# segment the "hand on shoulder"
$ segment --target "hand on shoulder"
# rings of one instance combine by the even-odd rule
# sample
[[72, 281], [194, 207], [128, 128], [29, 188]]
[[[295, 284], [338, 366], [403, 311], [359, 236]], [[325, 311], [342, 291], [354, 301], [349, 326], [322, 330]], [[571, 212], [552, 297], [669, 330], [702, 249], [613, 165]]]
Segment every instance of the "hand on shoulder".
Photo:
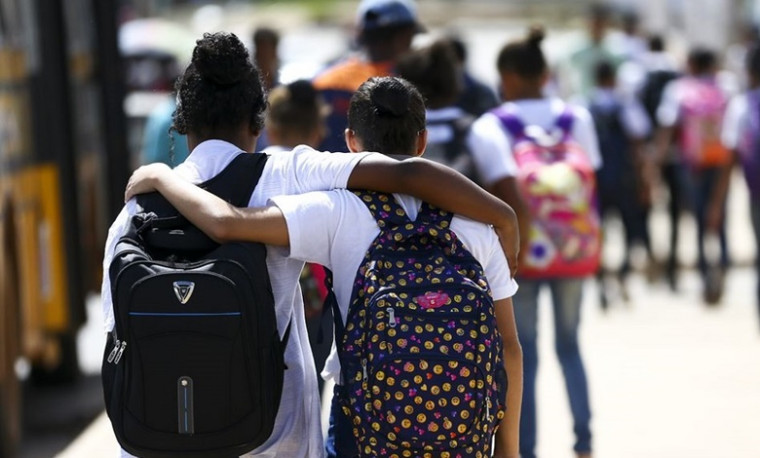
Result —
[[129, 180], [125, 192], [125, 203], [136, 195], [156, 191], [158, 182], [162, 176], [168, 176], [173, 170], [167, 165], [163, 163], [153, 163], [139, 167], [134, 171]]

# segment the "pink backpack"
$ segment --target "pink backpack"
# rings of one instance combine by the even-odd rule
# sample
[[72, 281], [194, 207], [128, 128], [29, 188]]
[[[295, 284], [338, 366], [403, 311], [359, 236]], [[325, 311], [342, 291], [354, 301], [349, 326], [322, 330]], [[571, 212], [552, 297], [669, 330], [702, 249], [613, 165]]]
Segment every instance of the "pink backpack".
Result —
[[723, 146], [720, 136], [724, 114], [727, 102], [725, 95], [714, 82], [695, 78], [686, 78], [681, 81], [683, 93], [683, 98], [681, 102], [680, 147], [685, 163], [695, 169], [725, 165], [731, 161], [730, 151]]
[[569, 107], [558, 117], [553, 129], [548, 132], [536, 126], [526, 127], [512, 106], [507, 105], [492, 111], [500, 120], [512, 139], [513, 155], [519, 170], [517, 177], [519, 189], [530, 211], [532, 219], [528, 251], [520, 268], [520, 275], [527, 278], [565, 277], [585, 276], [594, 273], [598, 269], [601, 251], [600, 220], [597, 206], [595, 172], [587, 154], [572, 138], [571, 132], [575, 118]]

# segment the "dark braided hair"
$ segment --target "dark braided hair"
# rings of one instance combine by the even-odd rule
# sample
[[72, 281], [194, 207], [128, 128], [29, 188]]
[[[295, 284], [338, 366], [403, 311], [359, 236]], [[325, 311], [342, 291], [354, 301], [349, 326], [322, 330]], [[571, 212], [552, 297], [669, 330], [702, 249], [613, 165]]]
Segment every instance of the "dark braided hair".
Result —
[[426, 128], [425, 105], [420, 92], [410, 82], [398, 77], [373, 77], [363, 83], [351, 98], [348, 114], [348, 128], [355, 132], [365, 150], [381, 152], [387, 154], [409, 155], [414, 152], [417, 135]]
[[173, 117], [173, 129], [182, 134], [193, 133], [203, 137], [211, 137], [219, 129], [235, 128], [247, 121], [252, 132], [260, 132], [264, 125], [264, 114], [266, 107], [266, 97], [259, 71], [251, 61], [248, 51], [235, 34], [221, 32], [211, 34], [207, 33], [196, 43], [191, 62], [177, 84], [178, 104]]

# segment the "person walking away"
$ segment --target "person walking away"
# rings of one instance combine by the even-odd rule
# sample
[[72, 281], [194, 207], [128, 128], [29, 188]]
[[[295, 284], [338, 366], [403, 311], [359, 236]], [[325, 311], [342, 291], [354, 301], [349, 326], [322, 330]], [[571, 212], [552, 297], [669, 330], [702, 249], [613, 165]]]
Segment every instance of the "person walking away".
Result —
[[279, 68], [280, 64], [279, 55], [279, 45], [280, 37], [277, 31], [268, 27], [260, 27], [255, 30], [253, 34], [254, 56], [254, 62], [261, 72], [265, 90], [270, 91], [279, 84]]
[[[313, 148], [317, 148], [326, 134], [326, 117], [329, 113], [329, 108], [308, 80], [298, 80], [291, 83], [275, 87], [268, 95], [269, 108], [267, 112], [264, 131], [271, 144], [262, 151], [266, 155], [295, 149], [298, 145], [306, 145]], [[321, 265], [307, 263], [300, 275], [300, 284], [304, 305], [304, 311], [310, 344], [317, 371], [322, 368], [330, 350], [331, 341], [327, 339], [318, 339], [320, 335], [329, 335], [331, 324], [322, 310], [327, 291], [324, 283], [325, 273]], [[319, 394], [323, 392], [323, 380], [318, 377]]]
[[[652, 35], [649, 39], [649, 52], [643, 55], [641, 61], [646, 71], [646, 77], [638, 95], [653, 127], [649, 140], [651, 150], [666, 149], [657, 154], [647, 173], [649, 182], [654, 184], [660, 181], [666, 186], [668, 196], [669, 238], [667, 259], [665, 263], [664, 270], [669, 287], [673, 292], [677, 291], [678, 273], [678, 250], [680, 227], [680, 217], [686, 205], [684, 201], [684, 182], [674, 138], [668, 145], [657, 145], [657, 135], [661, 130], [657, 115], [657, 110], [660, 104], [665, 87], [672, 81], [681, 76], [671, 55], [667, 52], [663, 38], [659, 35]], [[658, 267], [649, 276], [651, 281], [657, 276]]]
[[594, 69], [598, 63], [604, 61], [613, 63], [617, 67], [623, 60], [615, 51], [607, 39], [607, 35], [611, 14], [610, 7], [602, 3], [594, 3], [589, 8], [587, 16], [587, 33], [582, 44], [575, 49], [563, 63], [558, 74], [561, 93], [567, 96], [576, 96], [587, 98], [594, 85]]
[[[591, 95], [588, 106], [596, 128], [603, 165], [596, 172], [598, 190], [600, 215], [603, 222], [610, 213], [616, 212], [623, 224], [625, 243], [622, 264], [612, 277], [618, 281], [619, 290], [624, 301], [629, 301], [626, 280], [631, 271], [631, 252], [635, 243], [640, 242], [645, 250], [648, 263], [654, 263], [647, 224], [647, 208], [649, 204], [649, 187], [646, 181], [647, 158], [643, 148], [651, 130], [650, 122], [642, 106], [635, 97], [627, 96], [617, 90], [615, 69], [610, 63], [602, 62], [596, 68], [596, 86]], [[608, 289], [605, 267], [601, 265], [598, 276], [602, 309], [606, 309], [610, 301], [610, 293]]]
[[[253, 42], [253, 60], [256, 66], [260, 69], [262, 76], [264, 89], [268, 92], [280, 84], [279, 79], [280, 66], [279, 53], [279, 45], [280, 37], [277, 31], [268, 27], [260, 27], [255, 30], [252, 36]], [[271, 144], [268, 135], [268, 130], [264, 129], [261, 133], [257, 142], [257, 152], [261, 151]]]
[[[722, 131], [722, 139], [724, 146], [734, 153], [734, 161], [741, 164], [744, 174], [749, 193], [750, 217], [756, 243], [756, 247], [760, 247], [760, 44], [747, 50], [746, 61], [746, 70], [749, 89], [744, 93], [738, 95], [732, 99], [727, 109]], [[756, 302], [758, 309], [758, 315], [760, 319], [760, 254], [756, 254], [756, 270], [759, 277], [756, 292]], [[729, 177], [728, 173], [720, 184], [721, 193], [728, 193]]]
[[[142, 167], [137, 170], [149, 175], [154, 171], [169, 172], [191, 183], [201, 183], [217, 175], [241, 154], [253, 151], [263, 124], [266, 101], [259, 73], [243, 44], [233, 33], [205, 34], [195, 47], [192, 61], [180, 80], [178, 94], [179, 102], [174, 121], [178, 133], [187, 134], [192, 153], [173, 173], [165, 164], [157, 163]], [[291, 151], [268, 155], [260, 178], [250, 198], [249, 206], [264, 206], [271, 197], [351, 186], [386, 192], [404, 192], [495, 225], [509, 262], [515, 263], [517, 251], [514, 241], [517, 236], [513, 210], [450, 169], [422, 159], [401, 162], [376, 154], [323, 154], [304, 146]], [[286, 258], [282, 250], [268, 249], [266, 262], [274, 297], [278, 334], [284, 336], [288, 323], [292, 324], [284, 355], [285, 364], [283, 393], [272, 432], [263, 444], [246, 456], [286, 458], [309, 458], [323, 456], [324, 450], [320, 421], [320, 405], [314, 366], [304, 322], [302, 296], [297, 282], [304, 263]], [[130, 199], [109, 230], [103, 265], [108, 270], [116, 244], [129, 225], [131, 217], [137, 211], [135, 199]], [[110, 279], [105, 274], [102, 287], [102, 300], [105, 330], [110, 333], [114, 326]], [[131, 349], [126, 349], [123, 356], [128, 359]], [[222, 233], [231, 226], [223, 222]], [[444, 181], [449, 185], [442, 189], [438, 184]], [[215, 240], [222, 240], [217, 232]]]
[[[721, 144], [720, 133], [728, 98], [727, 91], [720, 87], [716, 79], [717, 64], [715, 53], [703, 48], [694, 48], [688, 55], [688, 74], [668, 84], [664, 90], [663, 97], [657, 112], [657, 118], [661, 126], [657, 148], [659, 157], [664, 158], [673, 139], [677, 139], [679, 158], [685, 179], [690, 207], [694, 210], [697, 225], [698, 267], [703, 283], [704, 300], [709, 306], [718, 303], [722, 295], [724, 275], [729, 263], [725, 230], [725, 217], [717, 218], [710, 215], [724, 215], [725, 197], [719, 188], [724, 175], [729, 173], [732, 161], [730, 151]], [[719, 246], [718, 260], [707, 260], [706, 249], [707, 241], [716, 238]]]
[[316, 76], [312, 82], [332, 109], [328, 119], [328, 133], [320, 148], [321, 150], [340, 151], [345, 149], [343, 133], [347, 123], [347, 112], [351, 96], [362, 83], [372, 76], [387, 76], [394, 73], [396, 62], [401, 55], [410, 50], [413, 37], [422, 29], [418, 21], [416, 3], [412, 0], [362, 0], [358, 7], [357, 13], [358, 41], [362, 48], [361, 52], [335, 64]]
[[467, 48], [464, 41], [459, 37], [451, 37], [449, 40], [453, 47], [457, 60], [457, 65], [459, 74], [459, 78], [463, 87], [459, 95], [456, 105], [466, 112], [475, 117], [478, 117], [491, 109], [495, 108], [499, 103], [495, 93], [493, 89], [479, 80], [467, 70]]
[[[408, 196], [341, 191], [274, 198], [269, 208], [245, 210], [233, 209], [219, 199], [165, 173], [153, 182], [190, 219], [210, 233], [217, 232], [220, 215], [230, 227], [225, 237], [289, 246], [292, 257], [321, 263], [333, 269], [338, 312], [339, 359], [332, 358], [326, 372], [339, 383], [333, 405], [328, 455], [344, 457], [367, 456], [491, 456], [493, 425], [504, 407], [491, 389], [499, 385], [490, 373], [504, 364], [507, 374], [506, 412], [497, 431], [493, 456], [516, 457], [521, 384], [520, 352], [510, 298], [516, 288], [492, 230], [484, 225], [432, 209], [428, 204]], [[350, 150], [372, 149], [410, 157], [422, 154], [426, 141], [423, 98], [411, 84], [397, 77], [375, 77], [363, 84], [352, 98], [346, 137]], [[427, 243], [426, 251], [438, 253], [441, 248], [424, 234], [443, 240], [459, 239], [458, 248], [434, 255], [436, 268], [416, 266], [429, 260], [413, 252], [417, 243]], [[468, 293], [448, 292], [435, 281], [441, 275], [449, 277], [444, 283]], [[469, 366], [476, 361], [492, 361], [481, 369], [484, 380]], [[460, 285], [456, 271], [464, 272], [472, 261], [477, 264]], [[476, 302], [490, 286], [493, 305]], [[479, 310], [476, 330], [465, 316], [473, 309]], [[350, 350], [355, 344], [366, 350], [359, 362]], [[389, 296], [370, 294], [378, 280]], [[457, 268], [448, 267], [448, 256], [457, 256]], [[377, 317], [378, 321], [366, 326], [364, 317]], [[353, 340], [366, 338], [367, 342], [360, 345]], [[363, 393], [355, 400], [355, 389]], [[480, 277], [481, 264], [486, 277]], [[398, 256], [405, 247], [408, 254]]]
[[557, 98], [546, 98], [541, 94], [549, 73], [541, 45], [545, 33], [539, 28], [533, 28], [525, 39], [508, 43], [500, 51], [496, 62], [506, 103], [481, 117], [474, 124], [468, 141], [479, 173], [488, 189], [516, 209], [521, 230], [520, 289], [513, 299], [519, 339], [523, 350], [524, 385], [520, 434], [520, 453], [523, 458], [534, 458], [537, 434], [535, 383], [538, 363], [537, 338], [538, 298], [540, 289], [547, 287], [551, 293], [557, 354], [562, 367], [573, 419], [575, 438], [574, 449], [578, 457], [589, 457], [592, 450], [590, 422], [591, 414], [587, 381], [578, 340], [583, 284], [598, 268], [601, 243], [594, 174], [602, 163], [591, 116], [585, 108], [568, 104]]
[[428, 142], [424, 157], [449, 166], [476, 181], [474, 164], [466, 143], [466, 139], [474, 118], [454, 104], [462, 89], [458, 78], [456, 59], [453, 48], [447, 40], [439, 40], [428, 46], [408, 53], [401, 57], [397, 66], [398, 75], [415, 85], [427, 102], [426, 117], [426, 126], [428, 133]]

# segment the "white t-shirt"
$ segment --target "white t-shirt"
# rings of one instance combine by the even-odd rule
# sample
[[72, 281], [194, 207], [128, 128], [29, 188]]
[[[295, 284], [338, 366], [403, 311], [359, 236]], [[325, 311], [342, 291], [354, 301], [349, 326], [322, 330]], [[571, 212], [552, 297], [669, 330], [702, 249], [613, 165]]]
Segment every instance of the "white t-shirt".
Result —
[[728, 149], [735, 150], [741, 146], [749, 121], [749, 98], [747, 94], [743, 93], [732, 98], [727, 108], [724, 116], [721, 134], [721, 138], [723, 145]]
[[[375, 220], [361, 199], [349, 191], [337, 190], [329, 192], [318, 192], [297, 196], [282, 196], [273, 198], [272, 202], [280, 208], [284, 215], [288, 226], [291, 258], [317, 263], [325, 266], [333, 272], [334, 289], [344, 323], [348, 312], [354, 280], [368, 248], [380, 232]], [[452, 230], [483, 267], [495, 301], [511, 297], [517, 290], [517, 283], [510, 277], [507, 262], [495, 233], [490, 226], [454, 215], [451, 225]], [[341, 370], [334, 344], [322, 374], [324, 378], [336, 381]], [[394, 195], [411, 219], [415, 219], [421, 202], [413, 197], [401, 195]]]
[[[304, 263], [287, 257], [287, 250], [267, 246], [267, 266], [275, 300], [278, 329], [281, 337], [292, 317], [290, 340], [285, 351], [285, 363], [287, 367], [284, 378], [283, 392], [273, 432], [268, 440], [249, 455], [264, 458], [311, 458], [324, 456], [323, 440], [320, 419], [320, 402], [314, 365], [303, 313], [304, 308], [298, 279]], [[291, 151], [281, 151], [271, 155], [267, 161], [260, 179], [250, 200], [249, 206], [263, 206], [274, 196], [346, 187], [348, 179], [354, 166], [368, 154], [339, 154], [321, 153], [305, 146], [300, 146]], [[198, 145], [186, 160], [175, 169], [180, 176], [194, 183], [206, 181], [221, 172], [241, 151], [232, 144], [218, 140], [209, 140]], [[132, 215], [136, 212], [136, 204], [133, 198], [127, 204], [109, 230], [103, 264], [104, 272], [108, 272], [116, 244], [126, 229]], [[114, 328], [114, 322], [109, 275], [103, 275], [102, 299], [106, 333]]]
[[[473, 155], [477, 170], [485, 185], [489, 186], [505, 178], [516, 176], [518, 171], [512, 152], [512, 139], [497, 116], [491, 113], [485, 113], [472, 126], [468, 140], [468, 145]], [[601, 158], [595, 128], [590, 114], [587, 109], [577, 105], [569, 105], [557, 98], [542, 98], [510, 102], [515, 109], [517, 115], [527, 127], [535, 125], [547, 130], [555, 126], [557, 118], [561, 115], [567, 106], [571, 107], [575, 119], [572, 128], [572, 137], [588, 155], [592, 166], [596, 169], [601, 166]]]

